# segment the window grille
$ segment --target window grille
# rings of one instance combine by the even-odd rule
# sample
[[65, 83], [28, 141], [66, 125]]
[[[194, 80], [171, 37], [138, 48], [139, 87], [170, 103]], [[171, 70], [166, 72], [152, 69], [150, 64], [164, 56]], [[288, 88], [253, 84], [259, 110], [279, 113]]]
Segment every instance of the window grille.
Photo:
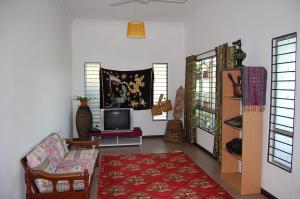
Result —
[[[158, 102], [160, 94], [162, 94], [164, 95], [163, 100], [167, 100], [168, 98], [168, 64], [166, 63], [154, 63], [153, 65], [154, 75], [153, 94], [153, 104], [155, 104]], [[157, 121], [158, 120], [167, 120], [168, 118], [168, 113], [164, 111], [162, 115], [154, 116], [153, 115], [153, 120]]]
[[215, 111], [216, 89], [216, 57], [214, 51], [210, 51], [206, 53], [200, 54], [197, 58], [197, 65], [196, 69], [198, 77], [196, 81], [196, 96], [193, 98], [197, 101], [196, 108], [196, 113], [199, 116], [200, 120], [199, 124], [199, 128], [207, 132], [212, 134], [214, 133], [215, 119]]
[[286, 35], [272, 39], [272, 62], [271, 85], [270, 119], [269, 130], [268, 162], [269, 162], [287, 171], [291, 172], [292, 168], [293, 145], [294, 125], [295, 99], [296, 73], [296, 53], [297, 37], [296, 33]]
[[85, 96], [93, 98], [89, 103], [89, 106], [93, 116], [93, 126], [97, 126], [100, 127], [101, 118], [100, 115], [101, 115], [100, 108], [100, 74], [99, 76], [101, 64], [97, 62], [86, 62], [84, 65], [84, 78], [85, 92]]

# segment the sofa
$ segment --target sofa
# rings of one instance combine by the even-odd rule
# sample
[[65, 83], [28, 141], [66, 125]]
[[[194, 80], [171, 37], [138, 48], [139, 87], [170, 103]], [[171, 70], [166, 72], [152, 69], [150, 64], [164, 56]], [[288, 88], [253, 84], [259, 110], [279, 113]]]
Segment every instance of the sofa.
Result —
[[99, 145], [99, 140], [87, 141], [66, 140], [60, 133], [53, 133], [47, 137], [30, 152], [26, 156], [21, 159], [21, 163], [25, 171], [26, 197], [28, 199], [59, 199], [63, 198], [82, 199], [90, 199], [90, 189], [94, 174], [95, 169], [98, 165], [99, 159], [98, 151]]

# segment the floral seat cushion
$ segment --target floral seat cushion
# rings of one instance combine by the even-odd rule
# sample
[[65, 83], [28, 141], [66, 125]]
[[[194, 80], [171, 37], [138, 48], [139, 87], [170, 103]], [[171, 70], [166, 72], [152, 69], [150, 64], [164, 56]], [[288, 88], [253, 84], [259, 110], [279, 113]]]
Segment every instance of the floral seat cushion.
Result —
[[55, 173], [63, 173], [78, 172], [82, 172], [86, 169], [88, 169], [90, 176], [93, 172], [94, 167], [96, 159], [97, 159], [98, 151], [97, 149], [87, 149], [85, 150], [71, 150], [67, 155], [63, 161], [61, 163], [56, 169]]
[[[49, 136], [38, 146], [30, 153], [26, 156], [29, 168], [41, 170], [50, 173], [57, 173], [61, 174], [63, 173], [82, 172], [86, 169], [88, 169], [89, 177], [89, 181], [92, 174], [93, 174], [95, 162], [98, 154], [98, 150], [94, 149], [78, 150], [73, 150], [69, 151], [65, 142], [61, 135], [54, 133]], [[53, 191], [52, 183], [50, 181], [43, 179], [36, 179], [35, 182], [39, 192], [44, 193]], [[69, 191], [70, 186], [68, 181], [58, 181], [56, 188], [58, 192]], [[74, 190], [84, 190], [84, 184], [83, 180], [75, 180], [73, 184]]]
[[[89, 174], [89, 182], [91, 179], [91, 177], [94, 171], [94, 167], [98, 152], [96, 149], [91, 149], [87, 150], [78, 150], [70, 151], [70, 156], [68, 153], [65, 159], [57, 166], [55, 173], [63, 174], [64, 173], [80, 172], [84, 172], [85, 169], [87, 169]], [[57, 191], [60, 192], [68, 191], [70, 187], [68, 186], [70, 186], [68, 181], [58, 181], [57, 184]], [[48, 183], [46, 183], [41, 186], [40, 185], [39, 191], [43, 193], [48, 192], [52, 192], [52, 184], [49, 180]], [[84, 184], [83, 180], [75, 180], [73, 186], [74, 190], [83, 190], [84, 188]]]
[[90, 159], [96, 159], [98, 154], [98, 150], [94, 149], [86, 149], [84, 150], [70, 150], [68, 154], [67, 155], [64, 160], [66, 161], [67, 160], [75, 160], [79, 159], [83, 160]]
[[[52, 182], [51, 184], [51, 182], [47, 180], [43, 180], [42, 183], [43, 184], [40, 184], [38, 188], [40, 193], [49, 193], [53, 192]], [[58, 181], [57, 184], [56, 188], [58, 192], [62, 192], [69, 191], [70, 188], [69, 185], [68, 181]], [[84, 184], [83, 180], [75, 180], [73, 184], [73, 188], [75, 191], [79, 191], [84, 189]]]

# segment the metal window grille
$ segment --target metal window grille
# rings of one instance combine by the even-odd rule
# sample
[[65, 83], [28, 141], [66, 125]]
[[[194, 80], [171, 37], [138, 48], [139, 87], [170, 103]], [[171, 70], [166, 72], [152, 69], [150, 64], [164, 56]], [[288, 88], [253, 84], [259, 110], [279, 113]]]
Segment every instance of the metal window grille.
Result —
[[[154, 75], [153, 94], [153, 101], [155, 105], [158, 102], [160, 94], [163, 94], [164, 96], [163, 100], [167, 100], [168, 98], [168, 64], [166, 63], [154, 63], [153, 65]], [[154, 116], [153, 115], [153, 120], [157, 121], [158, 120], [167, 120], [168, 118], [168, 113], [164, 111], [162, 115]]]
[[89, 105], [90, 108], [93, 116], [93, 126], [97, 126], [100, 127], [101, 119], [100, 114], [101, 116], [100, 107], [100, 67], [101, 67], [100, 63], [96, 62], [86, 62], [88, 63], [84, 63], [84, 78], [85, 92], [85, 96], [93, 98], [90, 102]]
[[268, 162], [277, 166], [289, 172], [293, 171], [292, 170], [293, 143], [294, 127], [295, 97], [296, 75], [296, 53], [297, 37], [296, 33], [283, 36], [272, 39], [272, 63], [271, 86], [270, 118], [269, 131]]
[[199, 128], [209, 133], [213, 134], [215, 125], [215, 111], [216, 89], [216, 57], [214, 51], [209, 51], [209, 52], [201, 54], [197, 57], [197, 71], [198, 77], [196, 81], [196, 93], [195, 98], [198, 103], [196, 106], [196, 112], [200, 119]]

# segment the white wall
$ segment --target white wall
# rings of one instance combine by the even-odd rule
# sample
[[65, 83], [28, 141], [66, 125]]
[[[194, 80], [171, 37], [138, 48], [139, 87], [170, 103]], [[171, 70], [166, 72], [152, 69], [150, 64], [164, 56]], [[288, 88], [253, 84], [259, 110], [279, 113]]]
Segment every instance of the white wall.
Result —
[[[197, 54], [211, 49], [223, 43], [235, 41], [240, 38], [242, 39], [242, 49], [248, 54], [244, 64], [252, 66], [264, 66], [268, 72], [267, 98], [268, 100], [270, 95], [270, 77], [271, 55], [271, 39], [275, 37], [297, 31], [297, 19], [299, 19], [299, 9], [297, 0], [291, 0], [287, 1], [281, 0], [247, 0], [243, 1], [235, 0], [216, 0], [211, 2], [204, 7], [199, 9], [190, 20], [185, 23], [186, 31], [186, 55]], [[284, 171], [272, 165], [267, 162], [268, 131], [269, 109], [269, 101], [267, 100], [264, 122], [263, 145], [262, 185], [263, 188], [277, 197], [283, 199], [294, 198], [292, 199], [300, 198], [299, 192], [292, 197], [292, 178], [296, 175]], [[300, 87], [297, 84], [297, 90], [298, 96], [297, 100], [299, 100]], [[299, 143], [300, 136], [295, 136], [295, 143]], [[295, 153], [295, 160], [299, 160], [300, 153]], [[299, 173], [295, 182], [299, 184]], [[296, 126], [299, 127], [299, 122], [296, 121]], [[297, 161], [294, 165], [299, 165]], [[296, 119], [299, 118], [297, 114]]]
[[0, 173], [0, 198], [7, 199], [14, 199], [25, 198], [25, 192], [24, 173], [20, 163], [20, 159], [45, 137], [51, 133], [58, 130], [62, 130], [65, 136], [70, 136], [71, 128], [71, 115], [72, 111], [71, 106], [71, 30], [70, 23], [61, 5], [60, 1], [46, 0], [0, 0], [0, 58], [1, 62], [0, 73], [0, 89], [2, 94], [1, 98], [0, 109], [1, 144], [0, 145], [1, 156]]
[[[293, 155], [294, 153], [293, 160], [293, 167], [292, 184], [291, 199], [296, 199], [300, 197], [300, 191], [299, 187], [300, 181], [300, 136], [298, 132], [300, 131], [300, 122], [296, 122], [298, 123], [295, 123], [295, 130], [294, 141], [293, 146], [294, 144]], [[300, 43], [299, 39], [300, 35], [300, 0], [298, 0], [298, 28], [297, 33], [298, 41], [297, 50], [298, 48], [297, 59], [298, 67], [300, 62], [300, 55], [299, 51], [300, 47]], [[296, 118], [300, 118], [300, 107], [299, 103], [300, 99], [300, 92], [297, 92], [296, 93], [296, 103], [295, 109], [296, 107], [295, 116]], [[297, 87], [299, 91], [300, 70], [299, 67], [296, 70], [296, 81], [298, 81]]]
[[[127, 39], [126, 34], [127, 22], [121, 21], [77, 21], [73, 24], [72, 33], [72, 56], [73, 64], [72, 73], [73, 95], [84, 95], [84, 62], [101, 62], [101, 67], [108, 69], [121, 70], [131, 70], [144, 69], [152, 67], [152, 63], [168, 63], [169, 71], [169, 98], [174, 102], [176, 90], [179, 86], [184, 84], [185, 59], [184, 56], [184, 29], [182, 24], [161, 23], [145, 22], [146, 35], [146, 39]], [[165, 130], [166, 125], [165, 121], [159, 121], [153, 122], [150, 110], [134, 111], [133, 122], [134, 126], [139, 126], [143, 131], [143, 135], [163, 135]], [[77, 105], [73, 106], [73, 115], [76, 115]], [[74, 135], [76, 135], [76, 128], [74, 128]], [[172, 120], [172, 113], [170, 117]]]

